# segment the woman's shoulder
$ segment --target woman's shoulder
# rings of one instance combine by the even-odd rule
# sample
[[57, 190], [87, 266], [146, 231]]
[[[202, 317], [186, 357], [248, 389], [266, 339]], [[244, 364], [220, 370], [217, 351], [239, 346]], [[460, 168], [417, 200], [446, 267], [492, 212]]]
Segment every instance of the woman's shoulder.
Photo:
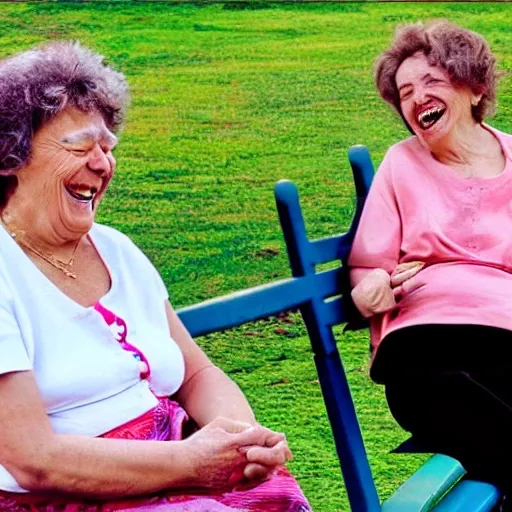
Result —
[[0, 231], [0, 302], [12, 297], [11, 289], [16, 289], [13, 280], [13, 269], [23, 269], [23, 267], [20, 263], [20, 253], [16, 251], [17, 247], [5, 229], [1, 226]]
[[111, 242], [115, 244], [129, 245], [133, 245], [133, 243], [129, 237], [117, 229], [107, 225], [94, 222], [92, 229], [90, 233], [93, 238]]
[[411, 136], [394, 144], [386, 151], [383, 161], [384, 162], [388, 160], [396, 164], [402, 162], [407, 163], [412, 158], [417, 158], [419, 154], [423, 153], [424, 149], [418, 140], [416, 136]]
[[378, 168], [377, 175], [381, 175], [379, 179], [394, 182], [406, 176], [410, 179], [414, 173], [412, 170], [424, 157], [424, 149], [414, 135], [410, 137], [392, 145], [386, 152]]
[[111, 271], [115, 268], [120, 275], [130, 276], [131, 280], [135, 277], [144, 281], [145, 288], [150, 294], [155, 289], [147, 286], [150, 280], [156, 285], [156, 296], [160, 300], [167, 299], [168, 295], [167, 290], [155, 266], [149, 257], [126, 235], [114, 228], [104, 225], [95, 223], [90, 233], [93, 242], [97, 247], [102, 257], [106, 259], [111, 266]]
[[483, 126], [499, 135], [500, 135], [506, 138], [512, 139], [512, 134], [509, 133], [499, 129], [492, 125], [486, 122], [483, 122], [482, 124]]
[[497, 138], [501, 140], [505, 143], [510, 147], [511, 147], [512, 143], [512, 134], [507, 133], [492, 126], [486, 123], [483, 123], [483, 126], [494, 134]]
[[125, 260], [137, 261], [140, 263], [146, 263], [147, 258], [139, 247], [134, 243], [130, 237], [115, 228], [102, 224], [94, 223], [93, 227], [90, 232], [91, 239], [96, 246], [101, 255], [110, 259], [110, 256], [115, 255]]

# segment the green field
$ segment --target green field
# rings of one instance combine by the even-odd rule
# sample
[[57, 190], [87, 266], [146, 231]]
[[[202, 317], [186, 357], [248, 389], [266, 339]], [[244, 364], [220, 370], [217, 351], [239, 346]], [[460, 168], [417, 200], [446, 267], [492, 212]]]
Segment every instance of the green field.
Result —
[[[57, 38], [76, 39], [107, 56], [109, 61], [128, 76], [132, 92], [132, 105], [117, 153], [118, 171], [98, 219], [125, 232], [148, 254], [163, 276], [176, 308], [247, 287], [290, 275], [273, 201], [273, 184], [280, 178], [293, 179], [299, 187], [310, 235], [321, 236], [346, 230], [350, 222], [354, 203], [351, 175], [347, 162], [347, 149], [358, 142], [368, 145], [377, 163], [390, 145], [409, 135], [398, 119], [377, 96], [372, 81], [372, 62], [389, 42], [397, 23], [443, 17], [480, 32], [488, 39], [504, 70], [512, 69], [512, 5], [504, 3], [445, 3], [242, 4], [176, 5], [157, 3], [41, 3], [0, 4], [0, 56], [5, 56], [44, 40]], [[295, 457], [290, 466], [316, 512], [349, 510], [305, 330], [297, 313], [199, 340], [212, 359], [239, 383], [248, 396], [262, 424], [287, 432]], [[425, 458], [387, 453], [406, 437], [389, 416], [381, 389], [368, 380], [367, 332], [340, 336], [339, 346], [348, 374], [378, 490], [384, 500]], [[512, 82], [506, 76], [500, 88], [498, 114], [490, 123], [502, 130], [512, 132]]]

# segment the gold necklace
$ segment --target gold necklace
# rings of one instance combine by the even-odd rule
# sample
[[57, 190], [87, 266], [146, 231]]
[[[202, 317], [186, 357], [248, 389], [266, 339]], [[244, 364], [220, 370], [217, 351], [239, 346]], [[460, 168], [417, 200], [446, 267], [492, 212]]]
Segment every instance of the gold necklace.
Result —
[[62, 272], [68, 277], [76, 280], [77, 275], [70, 270], [73, 265], [75, 256], [79, 243], [76, 244], [71, 259], [67, 262], [60, 260], [51, 254], [44, 251], [35, 245], [24, 235], [20, 236], [23, 231], [16, 231], [9, 227], [0, 213], [0, 220], [11, 237], [23, 248], [28, 250]]

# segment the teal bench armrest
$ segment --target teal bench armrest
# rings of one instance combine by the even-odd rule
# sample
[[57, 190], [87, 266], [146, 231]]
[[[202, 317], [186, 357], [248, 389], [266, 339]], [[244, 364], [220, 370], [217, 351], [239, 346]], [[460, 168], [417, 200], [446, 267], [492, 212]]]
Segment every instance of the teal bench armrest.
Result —
[[382, 512], [425, 512], [431, 510], [434, 505], [464, 476], [465, 471], [459, 462], [452, 458], [444, 455], [435, 455], [422, 466], [422, 467], [400, 486], [398, 490], [387, 500], [382, 505]]
[[452, 489], [433, 510], [433, 512], [489, 512], [494, 509], [500, 498], [500, 493], [496, 487], [487, 483], [470, 480], [463, 480]]

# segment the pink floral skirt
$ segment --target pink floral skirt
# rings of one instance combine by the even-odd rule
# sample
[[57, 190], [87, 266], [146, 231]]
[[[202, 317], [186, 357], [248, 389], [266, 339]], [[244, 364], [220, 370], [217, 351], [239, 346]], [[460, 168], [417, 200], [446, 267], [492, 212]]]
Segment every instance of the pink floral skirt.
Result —
[[[256, 511], [279, 512], [311, 512], [311, 508], [295, 480], [285, 468], [281, 467], [271, 479], [258, 484], [243, 483], [229, 488], [214, 490], [187, 490], [185, 494], [177, 490], [168, 490], [147, 496], [104, 501], [92, 500], [88, 501], [82, 500], [71, 501], [69, 497], [63, 498], [26, 494], [0, 493], [0, 512], [179, 512], [249, 512]], [[163, 398], [157, 407], [140, 417], [101, 436], [105, 438], [116, 438], [140, 440], [155, 440], [172, 441], [182, 439], [188, 420], [186, 412], [175, 402]]]

